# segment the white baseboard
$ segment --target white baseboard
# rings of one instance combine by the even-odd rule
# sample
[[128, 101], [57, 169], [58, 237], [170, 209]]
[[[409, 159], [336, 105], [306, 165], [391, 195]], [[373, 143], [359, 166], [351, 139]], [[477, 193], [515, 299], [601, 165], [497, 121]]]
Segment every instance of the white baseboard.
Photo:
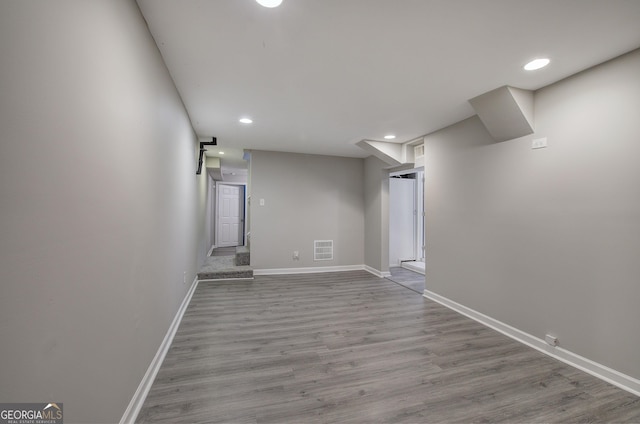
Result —
[[202, 279], [198, 281], [200, 282], [206, 282], [225, 281], [247, 281], [255, 279], [252, 277], [244, 277], [242, 278], [229, 278], [209, 279]]
[[315, 273], [334, 272], [350, 271], [361, 270], [365, 270], [364, 265], [350, 265], [346, 266], [338, 266], [316, 267], [292, 268], [268, 269], [258, 269], [254, 270], [254, 275], [274, 275], [297, 274]]
[[381, 271], [371, 267], [367, 265], [364, 265], [364, 270], [376, 276], [381, 278], [390, 277], [391, 275], [392, 274], [388, 271]]
[[158, 372], [167, 353], [184, 314], [197, 287], [198, 281], [196, 276], [192, 283], [163, 340], [130, 402], [121, 419], [119, 424], [134, 424]]
[[214, 245], [212, 245], [207, 254], [207, 257], [211, 256], [211, 255], [213, 251], [216, 247], [215, 243]]
[[391, 276], [391, 273], [387, 271], [385, 272], [381, 271], [366, 265], [350, 265], [348, 266], [313, 267], [295, 268], [265, 269], [260, 269], [254, 270], [254, 275], [274, 275], [297, 274], [333, 272], [364, 270], [378, 277], [383, 278]]
[[551, 346], [541, 339], [511, 326], [428, 290], [425, 290], [423, 296], [497, 331], [513, 339], [552, 357], [607, 382], [640, 397], [640, 380], [627, 375], [562, 348]]
[[422, 267], [415, 265], [414, 262], [403, 262], [400, 267], [425, 275], [425, 273], [424, 262]]

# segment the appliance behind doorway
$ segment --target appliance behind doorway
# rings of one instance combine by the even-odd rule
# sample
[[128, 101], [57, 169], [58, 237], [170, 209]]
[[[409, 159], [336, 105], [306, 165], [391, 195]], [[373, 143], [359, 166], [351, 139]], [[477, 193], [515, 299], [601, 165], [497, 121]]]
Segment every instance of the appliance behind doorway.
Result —
[[424, 173], [422, 169], [415, 169], [398, 173], [391, 174], [389, 189], [389, 267], [395, 267], [402, 266], [424, 274], [424, 266], [425, 254], [424, 247], [425, 243], [424, 230]]

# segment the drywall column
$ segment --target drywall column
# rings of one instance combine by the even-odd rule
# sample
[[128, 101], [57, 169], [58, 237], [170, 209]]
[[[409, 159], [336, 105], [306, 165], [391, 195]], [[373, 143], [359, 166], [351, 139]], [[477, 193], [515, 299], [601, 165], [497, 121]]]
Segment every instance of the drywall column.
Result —
[[365, 159], [364, 168], [365, 190], [365, 265], [375, 272], [385, 276], [389, 271], [389, 174], [386, 168], [387, 164], [373, 155]]

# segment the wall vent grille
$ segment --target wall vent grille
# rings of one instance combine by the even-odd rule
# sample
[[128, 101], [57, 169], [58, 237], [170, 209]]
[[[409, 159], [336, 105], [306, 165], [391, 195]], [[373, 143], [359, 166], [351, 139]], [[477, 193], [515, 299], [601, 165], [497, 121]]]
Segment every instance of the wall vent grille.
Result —
[[413, 147], [415, 148], [414, 149], [414, 155], [416, 159], [424, 157], [424, 144]]
[[333, 259], [333, 240], [314, 240], [314, 261], [331, 260]]

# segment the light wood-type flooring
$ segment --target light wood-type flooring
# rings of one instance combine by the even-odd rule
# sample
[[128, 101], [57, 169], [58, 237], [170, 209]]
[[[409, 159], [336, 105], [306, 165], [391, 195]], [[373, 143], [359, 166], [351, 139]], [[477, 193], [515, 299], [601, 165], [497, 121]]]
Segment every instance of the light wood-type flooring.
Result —
[[205, 282], [199, 284], [169, 351], [138, 417], [139, 423], [441, 423], [502, 422], [511, 423], [640, 422], [640, 398], [628, 393], [531, 349], [388, 280], [375, 277], [363, 271], [277, 276], [257, 276], [254, 280]]

